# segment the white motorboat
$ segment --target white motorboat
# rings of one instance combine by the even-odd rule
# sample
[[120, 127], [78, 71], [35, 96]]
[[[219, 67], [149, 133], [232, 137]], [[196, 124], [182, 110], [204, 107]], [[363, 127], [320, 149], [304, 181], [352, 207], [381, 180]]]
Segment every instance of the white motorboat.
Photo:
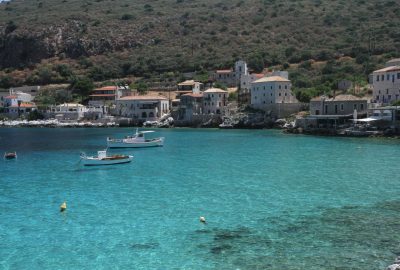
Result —
[[131, 148], [150, 147], [163, 146], [164, 141], [164, 137], [155, 138], [151, 139], [147, 139], [145, 138], [145, 134], [152, 133], [155, 131], [140, 131], [136, 130], [136, 133], [132, 136], [128, 136], [123, 139], [115, 139], [108, 137], [107, 140], [107, 146], [110, 148]]
[[16, 159], [17, 157], [17, 153], [15, 152], [5, 152], [4, 155], [4, 159]]
[[86, 166], [107, 165], [112, 165], [117, 164], [128, 163], [132, 161], [133, 160], [133, 156], [129, 155], [117, 155], [107, 156], [107, 151], [105, 150], [103, 151], [98, 151], [98, 155], [96, 156], [86, 156], [86, 154], [81, 154], [81, 162]]

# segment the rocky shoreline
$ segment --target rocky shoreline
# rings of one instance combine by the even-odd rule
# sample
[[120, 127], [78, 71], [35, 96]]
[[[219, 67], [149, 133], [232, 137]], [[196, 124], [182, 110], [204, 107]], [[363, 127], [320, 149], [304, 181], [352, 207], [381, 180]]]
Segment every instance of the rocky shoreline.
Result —
[[9, 121], [5, 120], [7, 121], [0, 121], [0, 127], [39, 127], [62, 128], [69, 128], [74, 127], [78, 128], [97, 127], [114, 127], [119, 126], [118, 123], [114, 122], [100, 123], [102, 122], [75, 122], [77, 121], [69, 122], [61, 122], [57, 120], [37, 120], [33, 121], [21, 120], [19, 121], [15, 120]]
[[387, 270], [400, 270], [400, 256], [398, 256], [395, 260], [393, 264], [388, 266], [386, 269]]

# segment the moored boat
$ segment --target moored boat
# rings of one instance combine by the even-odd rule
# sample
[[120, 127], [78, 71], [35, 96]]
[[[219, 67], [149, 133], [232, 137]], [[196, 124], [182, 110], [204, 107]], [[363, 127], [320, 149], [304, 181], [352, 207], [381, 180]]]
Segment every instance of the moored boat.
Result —
[[145, 138], [145, 134], [152, 133], [155, 131], [140, 131], [140, 133], [137, 129], [136, 132], [133, 136], [128, 136], [123, 139], [116, 139], [108, 137], [107, 140], [107, 146], [110, 148], [133, 148], [148, 147], [152, 147], [163, 146], [164, 141], [164, 137], [155, 138], [151, 139], [147, 139]]
[[15, 152], [5, 152], [4, 157], [6, 159], [16, 159], [17, 157], [17, 153]]
[[98, 151], [98, 155], [96, 156], [86, 156], [86, 154], [81, 154], [81, 162], [86, 166], [107, 165], [112, 165], [117, 164], [128, 163], [132, 161], [133, 160], [133, 156], [129, 155], [115, 155], [107, 156], [107, 151], [105, 150], [103, 151]]

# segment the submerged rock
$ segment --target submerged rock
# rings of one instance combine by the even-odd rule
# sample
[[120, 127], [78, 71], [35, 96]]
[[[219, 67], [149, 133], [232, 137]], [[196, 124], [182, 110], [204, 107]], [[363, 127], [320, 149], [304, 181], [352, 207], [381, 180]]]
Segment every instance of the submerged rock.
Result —
[[389, 266], [388, 265], [387, 270], [400, 270], [400, 264], [393, 264]]

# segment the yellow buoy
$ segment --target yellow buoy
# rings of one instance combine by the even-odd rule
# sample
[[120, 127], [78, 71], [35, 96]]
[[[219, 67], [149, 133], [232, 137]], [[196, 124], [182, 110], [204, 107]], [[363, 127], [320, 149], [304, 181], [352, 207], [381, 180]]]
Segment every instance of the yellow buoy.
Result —
[[201, 216], [200, 215], [199, 221], [202, 223], [206, 223], [206, 221], [205, 217]]
[[63, 202], [60, 207], [60, 212], [62, 212], [66, 210], [67, 208], [66, 202]]

